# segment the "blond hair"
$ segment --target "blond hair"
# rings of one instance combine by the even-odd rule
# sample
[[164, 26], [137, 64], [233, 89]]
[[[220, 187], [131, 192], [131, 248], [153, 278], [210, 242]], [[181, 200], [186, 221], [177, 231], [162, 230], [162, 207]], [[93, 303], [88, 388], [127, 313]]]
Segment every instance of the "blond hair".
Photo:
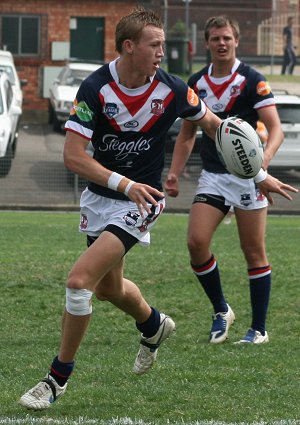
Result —
[[116, 51], [121, 54], [123, 42], [127, 39], [138, 42], [141, 36], [143, 28], [148, 25], [152, 25], [158, 28], [163, 29], [163, 24], [159, 16], [154, 12], [150, 10], [147, 10], [140, 6], [138, 6], [128, 15], [122, 17], [116, 27], [115, 40]]

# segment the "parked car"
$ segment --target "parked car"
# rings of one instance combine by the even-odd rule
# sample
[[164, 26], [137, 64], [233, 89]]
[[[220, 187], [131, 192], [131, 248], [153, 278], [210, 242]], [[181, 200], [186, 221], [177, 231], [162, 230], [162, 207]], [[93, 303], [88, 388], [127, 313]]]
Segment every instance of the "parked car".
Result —
[[63, 67], [58, 76], [53, 82], [49, 90], [49, 123], [53, 125], [53, 131], [60, 131], [68, 118], [77, 92], [82, 81], [94, 71], [101, 67], [101, 64], [79, 63], [72, 62]]
[[17, 106], [22, 107], [23, 98], [23, 94], [22, 89], [27, 84], [27, 80], [23, 79], [20, 80], [14, 63], [13, 55], [8, 51], [4, 50], [0, 50], [0, 71], [5, 71], [7, 74], [12, 85], [12, 87], [15, 93], [16, 102]]
[[0, 177], [5, 177], [9, 172], [11, 168], [13, 158], [14, 158], [17, 146], [18, 136], [18, 124], [22, 112], [21, 107], [17, 105], [15, 97], [16, 96], [8, 76], [5, 72], [0, 72]]
[[284, 170], [291, 169], [300, 170], [300, 97], [296, 95], [291, 95], [284, 91], [274, 91], [274, 96], [276, 103], [284, 134], [284, 140], [276, 154], [271, 161], [270, 168], [279, 168]]

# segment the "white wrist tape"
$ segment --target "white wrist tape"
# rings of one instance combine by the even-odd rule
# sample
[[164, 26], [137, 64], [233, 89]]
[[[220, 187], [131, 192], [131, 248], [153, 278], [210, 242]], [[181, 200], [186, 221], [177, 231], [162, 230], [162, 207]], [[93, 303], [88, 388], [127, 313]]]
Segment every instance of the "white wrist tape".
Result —
[[267, 178], [267, 171], [261, 168], [257, 175], [254, 178], [255, 183], [259, 183], [263, 181]]
[[110, 176], [107, 183], [108, 188], [113, 190], [117, 191], [118, 186], [121, 181], [124, 177], [124, 176], [119, 174], [115, 172], [113, 172]]
[[127, 185], [125, 188], [124, 193], [127, 197], [128, 195], [128, 193], [133, 184], [135, 184], [135, 181], [131, 180]]

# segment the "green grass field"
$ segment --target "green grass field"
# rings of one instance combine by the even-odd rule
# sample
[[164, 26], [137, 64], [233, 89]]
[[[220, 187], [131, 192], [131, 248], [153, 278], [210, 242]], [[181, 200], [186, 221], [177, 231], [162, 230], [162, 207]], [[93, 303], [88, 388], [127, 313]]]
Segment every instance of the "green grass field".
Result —
[[131, 371], [139, 343], [139, 336], [132, 319], [107, 303], [95, 302], [91, 326], [78, 354], [76, 368], [65, 396], [47, 411], [31, 413], [23, 410], [18, 404], [19, 397], [43, 377], [58, 348], [61, 316], [65, 304], [64, 283], [70, 267], [85, 246], [85, 238], [77, 232], [78, 213], [0, 212], [0, 254], [1, 316], [0, 383], [0, 424], [101, 425], [192, 425], [263, 424], [300, 425], [299, 313], [300, 301], [299, 266], [300, 217], [269, 217], [267, 231], [268, 253], [273, 269], [273, 284], [268, 323], [270, 343], [262, 346], [237, 346], [232, 343], [243, 336], [250, 323], [250, 309], [246, 267], [240, 250], [234, 221], [229, 225], [221, 225], [213, 242], [213, 251], [218, 259], [226, 295], [237, 317], [227, 342], [217, 347], [207, 343], [211, 320], [211, 307], [191, 272], [185, 243], [187, 215], [163, 215], [152, 233], [152, 243], [150, 248], [135, 247], [127, 256], [126, 275], [139, 284], [148, 302], [174, 317], [178, 330], [160, 349], [157, 363], [150, 373], [143, 376], [136, 376]]

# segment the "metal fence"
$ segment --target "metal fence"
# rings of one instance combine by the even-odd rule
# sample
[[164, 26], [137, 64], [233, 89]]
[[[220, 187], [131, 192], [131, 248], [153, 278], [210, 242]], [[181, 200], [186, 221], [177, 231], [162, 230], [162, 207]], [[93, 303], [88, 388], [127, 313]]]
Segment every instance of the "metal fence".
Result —
[[[34, 111], [27, 111], [23, 115], [19, 133], [19, 138], [17, 150], [10, 173], [5, 177], [0, 179], [0, 209], [48, 209], [75, 210], [79, 208], [80, 194], [86, 183], [66, 170], [64, 166], [62, 156], [64, 140], [64, 133], [55, 133], [47, 122], [47, 114]], [[201, 165], [198, 155], [194, 154], [189, 160], [185, 175], [181, 178], [180, 189], [180, 195], [176, 198], [167, 197], [167, 210], [174, 212], [187, 212], [190, 207], [198, 177], [201, 170]], [[270, 208], [270, 213], [300, 213], [300, 196], [296, 195], [294, 201], [290, 202], [275, 195], [275, 205]], [[300, 171], [290, 170], [284, 173], [280, 172], [275, 175], [284, 181], [299, 187], [300, 185]], [[164, 178], [167, 173], [167, 167], [170, 162], [171, 153], [166, 155], [166, 167], [163, 174]]]
[[282, 55], [284, 46], [283, 45], [283, 30], [287, 23], [288, 17], [291, 16], [295, 19], [295, 23], [293, 26], [293, 42], [295, 46], [299, 46], [299, 28], [300, 30], [299, 21], [299, 14], [297, 10], [296, 12], [292, 13], [286, 12], [288, 13], [274, 14], [269, 18], [264, 20], [258, 25], [257, 30], [257, 55]]
[[157, 4], [157, 10], [163, 15], [167, 37], [171, 36], [181, 31], [180, 35], [189, 38], [192, 42], [194, 50], [196, 56], [205, 56], [206, 52], [206, 44], [204, 38], [204, 26], [207, 19], [212, 16], [221, 15], [226, 14], [233, 18], [237, 19], [240, 25], [241, 35], [241, 41], [238, 49], [240, 57], [260, 55], [277, 55], [282, 56], [283, 52], [283, 39], [282, 32], [283, 28], [287, 23], [287, 16], [294, 16], [293, 34], [295, 45], [299, 46], [299, 0], [274, 0], [267, 2], [206, 2], [199, 0], [167, 1], [161, 2], [154, 0], [151, 2]]

